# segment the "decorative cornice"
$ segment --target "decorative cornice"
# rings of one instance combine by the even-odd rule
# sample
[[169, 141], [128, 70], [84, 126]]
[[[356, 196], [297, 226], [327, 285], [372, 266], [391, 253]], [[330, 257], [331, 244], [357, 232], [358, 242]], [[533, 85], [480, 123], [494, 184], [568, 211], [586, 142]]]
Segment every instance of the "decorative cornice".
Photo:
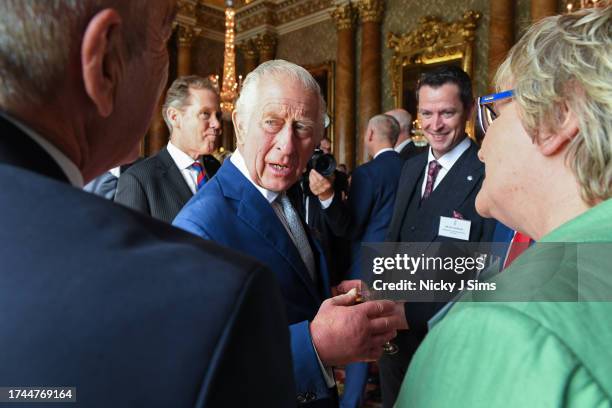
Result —
[[350, 2], [342, 5], [337, 6], [330, 14], [336, 25], [338, 31], [350, 29], [354, 28], [356, 19], [356, 14], [355, 10], [351, 7]]
[[287, 0], [298, 4], [293, 7], [290, 7], [284, 3], [277, 13], [277, 25], [281, 25], [287, 23], [328, 8], [332, 6], [332, 0], [312, 0], [297, 2], [299, 0]]
[[383, 18], [384, 12], [384, 0], [359, 0], [357, 5], [362, 23], [370, 22], [377, 23], [381, 23]]
[[197, 9], [196, 13], [197, 19], [197, 23], [199, 27], [203, 27], [203, 32], [218, 31], [224, 38], [225, 28], [225, 16], [224, 9], [219, 8], [210, 5], [200, 4]]

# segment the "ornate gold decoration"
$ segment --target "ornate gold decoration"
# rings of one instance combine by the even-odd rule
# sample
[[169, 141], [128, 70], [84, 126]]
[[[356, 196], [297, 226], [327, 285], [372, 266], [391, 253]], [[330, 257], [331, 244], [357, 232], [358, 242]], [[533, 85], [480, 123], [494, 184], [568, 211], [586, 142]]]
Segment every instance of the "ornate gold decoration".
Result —
[[196, 7], [196, 3], [188, 0], [178, 0], [177, 2], [178, 14], [188, 16], [195, 16]]
[[[427, 16], [420, 18], [418, 26], [413, 30], [403, 35], [397, 35], [390, 32], [387, 37], [387, 47], [393, 50], [393, 55], [390, 62], [390, 70], [392, 82], [392, 91], [396, 107], [402, 107], [404, 91], [404, 71], [409, 70], [423, 71], [430, 65], [449, 63], [458, 65], [471, 76], [473, 71], [473, 49], [475, 34], [480, 13], [470, 10], [465, 12], [459, 21], [445, 22], [435, 16]], [[473, 134], [473, 124], [468, 123], [468, 133]]]
[[283, 3], [281, 8], [279, 8], [276, 14], [277, 24], [279, 25], [287, 23], [328, 8], [332, 6], [332, 0], [310, 0], [300, 2], [297, 6], [289, 8], [287, 4]]
[[260, 54], [274, 54], [275, 48], [277, 44], [277, 40], [276, 36], [270, 33], [263, 33], [258, 35], [255, 39], [255, 44], [257, 49], [259, 50]]
[[360, 0], [357, 5], [358, 7], [360, 18], [363, 23], [368, 22], [380, 23], [382, 20], [384, 12], [384, 4], [383, 0]]
[[473, 43], [480, 13], [471, 10], [464, 12], [462, 20], [451, 22], [443, 22], [438, 17], [428, 16], [420, 18], [417, 29], [400, 36], [390, 32], [387, 37], [387, 47], [393, 50], [390, 69], [396, 106], [400, 107], [402, 94], [400, 90], [403, 82], [402, 71], [404, 67], [414, 65], [424, 65], [457, 60], [461, 60], [461, 66], [468, 74], [472, 75], [473, 57]]
[[609, 3], [609, 0], [564, 0], [564, 10], [569, 13], [585, 8], [598, 7], [602, 7]]
[[331, 13], [331, 16], [335, 23], [338, 31], [342, 30], [351, 29], [353, 28], [355, 23], [356, 17], [356, 13], [349, 3], [336, 7]]
[[179, 25], [177, 30], [179, 47], [189, 47], [192, 45], [195, 34], [194, 28], [189, 26]]
[[242, 41], [239, 45], [239, 47], [242, 51], [245, 56], [245, 59], [256, 59], [258, 56], [258, 51], [255, 43], [253, 39], [249, 39]]
[[200, 27], [219, 32], [225, 32], [225, 16], [223, 11], [210, 7], [202, 3], [200, 3], [197, 10], [197, 25]]

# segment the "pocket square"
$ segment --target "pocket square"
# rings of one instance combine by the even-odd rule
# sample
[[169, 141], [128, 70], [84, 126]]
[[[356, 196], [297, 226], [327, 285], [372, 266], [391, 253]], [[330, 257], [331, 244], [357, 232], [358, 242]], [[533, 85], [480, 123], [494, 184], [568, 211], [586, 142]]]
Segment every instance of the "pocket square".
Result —
[[453, 210], [453, 218], [458, 219], [464, 219], [463, 215], [459, 212], [455, 210]]

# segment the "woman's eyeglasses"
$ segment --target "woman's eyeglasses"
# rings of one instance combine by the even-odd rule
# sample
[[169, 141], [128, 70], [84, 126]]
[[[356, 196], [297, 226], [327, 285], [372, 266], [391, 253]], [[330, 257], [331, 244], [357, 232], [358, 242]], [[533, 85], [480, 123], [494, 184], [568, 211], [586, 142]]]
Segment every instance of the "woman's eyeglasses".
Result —
[[499, 116], [499, 112], [496, 107], [495, 103], [505, 99], [511, 98], [515, 95], [513, 90], [510, 90], [502, 92], [480, 97], [477, 98], [478, 110], [477, 109], [478, 117], [478, 123], [483, 133], [487, 133], [486, 132], [493, 120], [494, 120]]

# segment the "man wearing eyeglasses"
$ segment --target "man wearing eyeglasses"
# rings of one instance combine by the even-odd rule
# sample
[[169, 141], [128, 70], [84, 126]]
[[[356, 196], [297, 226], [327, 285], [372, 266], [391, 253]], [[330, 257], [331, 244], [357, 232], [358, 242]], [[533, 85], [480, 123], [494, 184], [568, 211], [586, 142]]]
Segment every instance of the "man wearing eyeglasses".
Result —
[[[472, 84], [469, 76], [458, 67], [444, 66], [423, 74], [417, 86], [418, 117], [430, 147], [427, 151], [406, 162], [402, 170], [393, 216], [387, 235], [388, 242], [486, 242], [491, 240], [495, 224], [493, 220], [482, 218], [475, 210], [475, 199], [484, 178], [484, 167], [477, 157], [478, 146], [466, 135], [466, 124], [473, 110]], [[423, 303], [406, 303], [405, 310], [409, 330], [400, 332], [394, 341], [399, 348], [395, 355], [386, 354], [380, 359], [381, 381], [384, 407], [390, 407], [394, 404], [405, 373], [412, 356], [427, 333], [427, 322], [445, 304], [438, 302]], [[459, 234], [453, 233], [449, 227], [457, 219], [461, 219]]]

